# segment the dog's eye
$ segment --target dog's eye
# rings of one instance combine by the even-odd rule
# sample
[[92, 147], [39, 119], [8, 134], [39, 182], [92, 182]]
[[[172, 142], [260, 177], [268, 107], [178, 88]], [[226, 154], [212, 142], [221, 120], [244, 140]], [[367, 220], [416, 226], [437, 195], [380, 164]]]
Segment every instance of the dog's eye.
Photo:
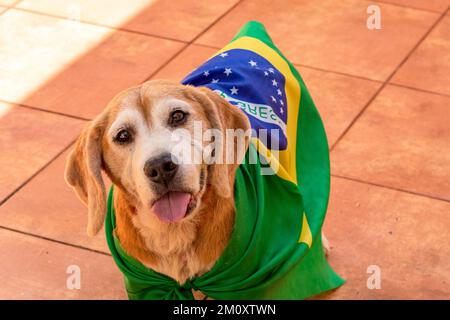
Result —
[[132, 140], [132, 133], [127, 129], [123, 129], [119, 131], [114, 138], [114, 142], [115, 141], [120, 144], [126, 144], [131, 142]]
[[181, 110], [175, 110], [177, 111], [173, 111], [170, 115], [169, 121], [170, 125], [174, 125], [173, 126], [182, 124], [183, 123], [184, 123], [187, 117], [187, 113]]

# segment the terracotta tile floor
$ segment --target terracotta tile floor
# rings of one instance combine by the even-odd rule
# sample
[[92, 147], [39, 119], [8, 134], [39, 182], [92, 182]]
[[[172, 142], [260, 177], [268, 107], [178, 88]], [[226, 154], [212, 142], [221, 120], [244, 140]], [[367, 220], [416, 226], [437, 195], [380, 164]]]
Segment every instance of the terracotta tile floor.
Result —
[[[332, 188], [327, 221], [324, 228], [332, 246], [330, 264], [348, 281], [341, 289], [322, 297], [329, 299], [429, 299], [450, 298], [450, 114], [447, 110], [450, 106], [450, 0], [380, 0], [382, 30], [366, 29], [367, 7], [373, 3], [364, 0], [326, 1], [286, 1], [236, 0], [220, 1], [211, 6], [211, 1], [174, 1], [0, 0], [0, 146], [3, 151], [0, 160], [0, 299], [125, 299], [122, 279], [109, 254], [102, 234], [92, 239], [85, 234], [86, 210], [63, 180], [63, 168], [68, 151], [85, 121], [94, 117], [119, 90], [151, 78], [179, 80], [229, 40], [241, 24], [250, 19], [262, 20], [280, 48], [298, 67], [324, 120], [331, 148]], [[67, 290], [68, 268], [73, 264], [81, 269], [81, 289]], [[381, 289], [368, 289], [367, 282], [371, 265], [381, 269]]]

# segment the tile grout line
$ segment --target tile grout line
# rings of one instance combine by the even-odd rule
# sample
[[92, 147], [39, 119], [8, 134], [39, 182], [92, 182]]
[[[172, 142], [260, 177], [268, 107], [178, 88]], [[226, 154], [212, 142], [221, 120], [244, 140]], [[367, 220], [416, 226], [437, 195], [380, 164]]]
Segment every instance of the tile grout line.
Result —
[[325, 69], [318, 67], [303, 64], [299, 63], [292, 63], [294, 66], [299, 67], [306, 68], [310, 69], [327, 73], [330, 73], [343, 76], [350, 77], [357, 79], [373, 82], [381, 84], [384, 82], [381, 80], [372, 79], [364, 76], [356, 75], [343, 72], [334, 70]]
[[198, 46], [199, 46], [203, 47], [217, 50], [222, 49], [213, 45], [211, 45], [200, 43], [193, 43], [193, 45]]
[[450, 203], [450, 199], [434, 196], [417, 192], [399, 188], [395, 187], [388, 186], [380, 184], [367, 181], [361, 180], [357, 178], [348, 177], [335, 174], [331, 174], [331, 176], [337, 178], [346, 180], [363, 184], [377, 187], [393, 191], [399, 192], [430, 199]]
[[[377, 2], [381, 4], [391, 5], [392, 6], [401, 8], [408, 9], [416, 10], [431, 13], [440, 14], [443, 12], [433, 10], [431, 9], [419, 8], [417, 7], [407, 6], [396, 3], [389, 2], [388, 0], [375, 0], [375, 2]], [[374, 3], [371, 1], [365, 1], [372, 4]]]
[[73, 139], [70, 143], [61, 150], [54, 155], [51, 159], [40, 168], [36, 171], [23, 182], [15, 189], [4, 198], [0, 200], [0, 207], [12, 197], [26, 185], [51, 164], [60, 156], [66, 151], [75, 143], [76, 139]]
[[11, 9], [13, 8], [10, 6], [1, 6], [0, 4], [0, 9], [2, 8], [6, 10], [0, 12], [0, 16], [4, 15], [5, 13]]
[[0, 16], [2, 15], [11, 9], [14, 9], [16, 5], [20, 3], [21, 2], [23, 1], [21, 0], [17, 0], [11, 5], [0, 5], [0, 8], [5, 8], [5, 10], [1, 12], [0, 11]]
[[422, 89], [406, 85], [399, 84], [391, 82], [387, 85], [399, 87], [411, 90], [434, 95], [445, 97], [450, 97], [450, 94], [446, 94], [446, 93], [432, 91], [424, 89]]
[[191, 44], [187, 43], [178, 51], [163, 64], [157, 68], [148, 76], [144, 79], [141, 83], [151, 80], [151, 78], [155, 75], [171, 62], [176, 58], [189, 47], [189, 45]]
[[166, 66], [183, 52], [199, 38], [212, 28], [215, 24], [223, 18], [241, 3], [242, 0], [238, 0], [234, 5], [229, 8], [222, 14], [218, 17], [208, 26], [204, 29], [192, 39], [181, 49], [176, 53], [167, 61], [148, 76], [143, 82], [144, 82], [149, 80]]
[[368, 108], [373, 101], [374, 101], [387, 85], [397, 72], [406, 62], [410, 57], [428, 36], [432, 31], [443, 19], [447, 14], [450, 8], [450, 5], [438, 18], [412, 48], [399, 64], [388, 77], [383, 83], [376, 91], [365, 105], [355, 117], [341, 134], [331, 147], [329, 152], [333, 151], [336, 146], [345, 136], [353, 126], [360, 118], [362, 115]]
[[[150, 37], [177, 42], [185, 44], [189, 42], [174, 38], [138, 31], [125, 28], [109, 26], [104, 24], [89, 21], [81, 20], [76, 21], [83, 24], [100, 27], [108, 29], [112, 31], [119, 31], [139, 35]], [[9, 9], [13, 9], [19, 11], [30, 13], [42, 16], [50, 17], [52, 18], [65, 20], [69, 20], [67, 17], [59, 15], [42, 12], [37, 11], [30, 9], [14, 7], [10, 7]]]
[[108, 253], [103, 251], [90, 248], [79, 245], [50, 238], [36, 234], [31, 233], [12, 228], [0, 225], [0, 229], [5, 230], [16, 233], [48, 241], [64, 245], [70, 246], [75, 248], [84, 250], [100, 254], [107, 256], [111, 256], [112, 255]]
[[42, 112], [55, 115], [61, 116], [72, 119], [84, 121], [91, 121], [92, 119], [77, 116], [60, 112], [41, 108], [21, 103], [13, 102], [5, 100], [0, 98], [0, 102], [6, 103], [18, 107], [26, 109], [30, 109], [35, 111]]

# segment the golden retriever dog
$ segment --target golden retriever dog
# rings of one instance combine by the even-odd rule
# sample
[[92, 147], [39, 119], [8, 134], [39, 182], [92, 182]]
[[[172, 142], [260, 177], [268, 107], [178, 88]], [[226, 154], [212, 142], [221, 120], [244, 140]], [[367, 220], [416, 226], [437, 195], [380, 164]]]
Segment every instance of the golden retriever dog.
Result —
[[[97, 235], [104, 222], [106, 209], [106, 192], [102, 174], [103, 170], [114, 185], [114, 200], [116, 223], [115, 235], [126, 252], [144, 265], [183, 284], [190, 278], [198, 276], [210, 270], [225, 248], [233, 230], [235, 214], [233, 190], [236, 170], [242, 159], [248, 146], [249, 136], [245, 135], [243, 139], [225, 134], [226, 129], [249, 131], [250, 125], [246, 114], [209, 89], [183, 85], [161, 80], [147, 82], [119, 93], [95, 119], [87, 123], [67, 161], [65, 175], [67, 183], [72, 186], [80, 199], [88, 208], [87, 234], [91, 236]], [[207, 154], [223, 158], [227, 152], [236, 155], [235, 161], [219, 161], [209, 164], [204, 161], [174, 163], [173, 149], [182, 144], [202, 156]], [[192, 139], [196, 123], [202, 123], [202, 132], [212, 129], [219, 130], [225, 138], [208, 150], [209, 142]], [[328, 242], [323, 238], [323, 243], [327, 253]], [[202, 297], [201, 292], [196, 292], [196, 298]]]

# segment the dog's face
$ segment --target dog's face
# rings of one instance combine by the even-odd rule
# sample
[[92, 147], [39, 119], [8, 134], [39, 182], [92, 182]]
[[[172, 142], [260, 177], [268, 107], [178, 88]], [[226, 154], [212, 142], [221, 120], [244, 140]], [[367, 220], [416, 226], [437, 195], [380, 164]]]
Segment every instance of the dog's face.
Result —
[[[230, 105], [221, 97], [207, 89], [200, 89], [162, 81], [151, 81], [124, 91], [115, 97], [98, 117], [86, 126], [80, 137], [74, 150], [69, 157], [66, 169], [66, 179], [89, 209], [88, 233], [93, 236], [101, 228], [105, 210], [105, 190], [100, 171], [104, 170], [115, 184], [126, 192], [135, 207], [141, 224], [151, 226], [168, 223], [179, 223], [195, 216], [196, 210], [200, 207], [203, 194], [208, 187], [216, 187], [224, 197], [231, 195], [229, 174], [236, 168], [245, 151], [247, 140], [226, 141], [225, 129], [249, 129], [249, 124], [245, 115], [235, 107]], [[210, 160], [222, 158], [227, 151], [224, 146], [233, 148], [233, 153], [237, 154], [235, 163], [219, 165]], [[207, 139], [212, 137], [217, 138], [213, 131], [222, 134], [219, 139]]]
[[167, 86], [153, 86], [147, 88], [142, 101], [140, 90], [134, 89], [117, 99], [115, 116], [108, 127], [103, 139], [104, 150], [103, 157], [108, 173], [117, 181], [139, 202], [143, 222], [149, 223], [157, 218], [163, 222], [176, 222], [193, 212], [201, 200], [201, 194], [205, 187], [207, 168], [203, 162], [181, 161], [175, 154], [178, 148], [194, 153], [193, 157], [201, 157], [206, 143], [194, 140], [194, 125], [196, 121], [202, 124], [205, 130], [211, 127], [203, 105], [195, 100], [187, 98], [183, 91], [176, 87], [168, 87], [172, 89], [168, 93]]

